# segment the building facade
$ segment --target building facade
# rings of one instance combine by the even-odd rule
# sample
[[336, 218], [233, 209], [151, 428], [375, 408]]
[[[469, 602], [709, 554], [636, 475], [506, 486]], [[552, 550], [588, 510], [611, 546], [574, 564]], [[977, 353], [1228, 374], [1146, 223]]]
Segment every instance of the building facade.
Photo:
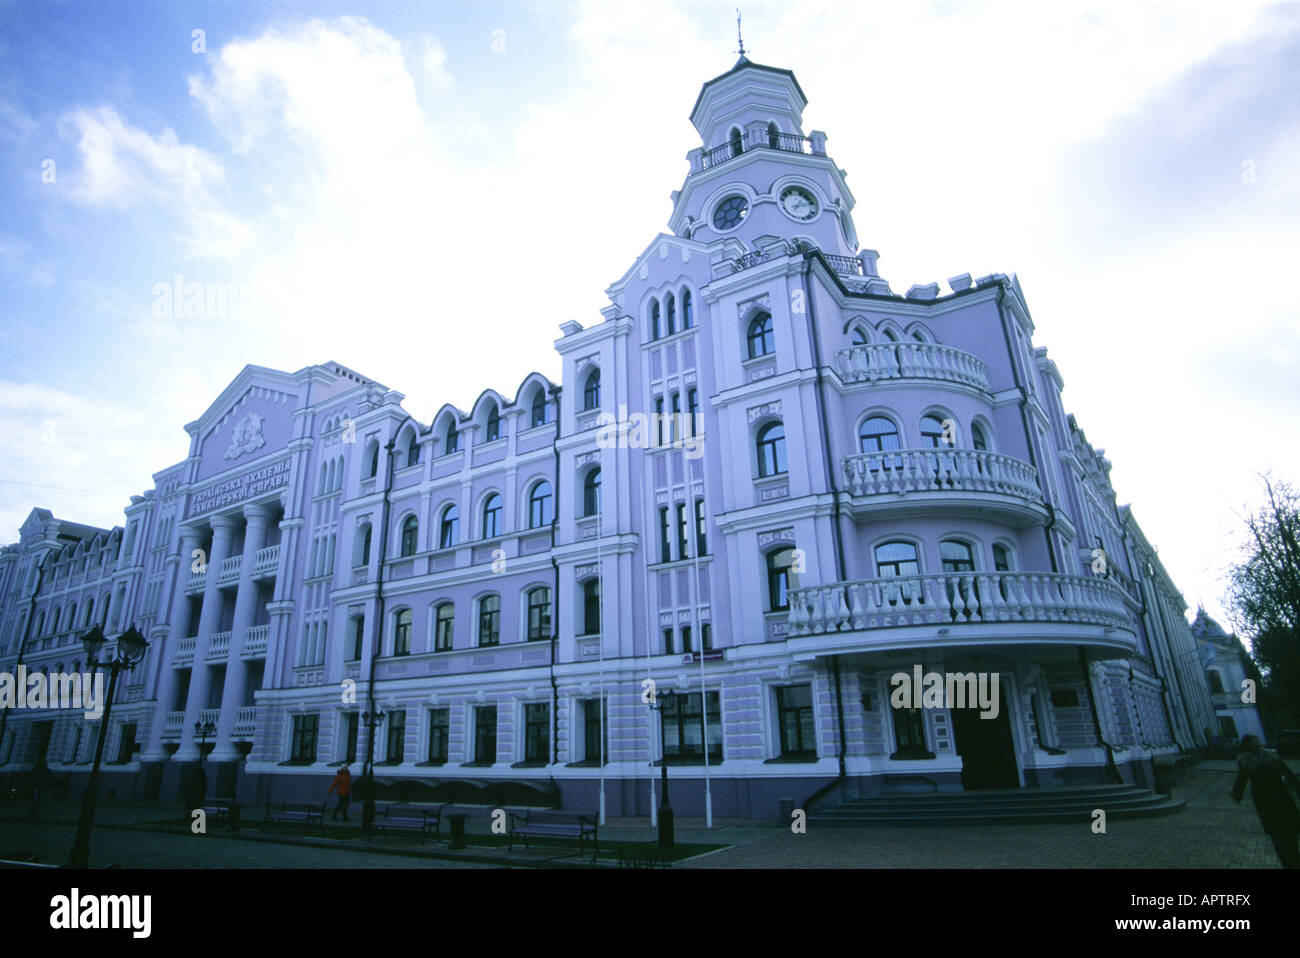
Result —
[[1238, 636], [1226, 632], [1203, 608], [1199, 608], [1190, 628], [1196, 642], [1217, 718], [1216, 734], [1223, 739], [1238, 740], [1246, 734], [1252, 734], [1267, 743], [1271, 737], [1267, 734], [1256, 700], [1259, 691], [1247, 668], [1248, 655]]
[[[177, 796], [205, 751], [216, 789], [252, 802], [321, 796], [336, 765], [372, 758], [382, 795], [593, 807], [603, 799], [610, 815], [649, 814], [661, 763], [670, 764], [677, 813], [701, 814], [707, 780], [715, 815], [763, 817], [816, 795], [1150, 781], [1152, 759], [1203, 744], [1217, 723], [1178, 592], [1108, 480], [1109, 464], [1061, 407], [1062, 374], [1032, 338], [1033, 324], [1018, 280], [999, 274], [893, 291], [855, 235], [854, 198], [820, 131], [803, 131], [804, 95], [792, 73], [745, 60], [704, 85], [690, 117], [700, 135], [668, 226], [613, 285], [600, 322], [560, 326], [561, 383], [533, 373], [510, 396], [488, 389], [467, 412], [447, 405], [427, 424], [411, 418], [400, 394], [334, 362], [289, 373], [248, 366], [188, 429], [191, 452], [127, 507], [124, 528], [97, 530], [35, 511], [0, 557], [0, 670], [79, 668], [77, 636], [96, 621], [112, 636], [134, 622], [152, 643], [146, 659], [124, 678], [109, 728], [108, 771], [120, 794]], [[49, 766], [84, 773], [96, 727], [79, 714], [9, 710], [0, 746], [0, 775]], [[892, 676], [920, 672], [996, 677], [994, 716], [944, 700], [894, 708]]]

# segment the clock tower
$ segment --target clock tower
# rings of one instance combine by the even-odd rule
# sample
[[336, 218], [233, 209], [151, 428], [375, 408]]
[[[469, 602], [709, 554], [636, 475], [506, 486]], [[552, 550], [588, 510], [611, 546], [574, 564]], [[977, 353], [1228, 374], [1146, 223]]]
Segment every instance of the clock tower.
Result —
[[688, 153], [690, 169], [682, 189], [673, 194], [674, 208], [669, 224], [674, 234], [706, 243], [731, 236], [749, 248], [760, 248], [778, 240], [807, 239], [829, 253], [853, 256], [858, 246], [851, 213], [855, 201], [840, 170], [826, 153], [826, 135], [820, 131], [803, 132], [802, 115], [807, 100], [792, 71], [754, 63], [742, 54], [731, 70], [704, 83], [690, 117], [703, 143]]

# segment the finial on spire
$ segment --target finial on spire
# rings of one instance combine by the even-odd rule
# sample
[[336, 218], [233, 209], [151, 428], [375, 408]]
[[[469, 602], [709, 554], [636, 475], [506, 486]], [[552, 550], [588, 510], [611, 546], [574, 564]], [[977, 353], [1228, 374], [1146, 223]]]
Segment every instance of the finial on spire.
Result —
[[745, 50], [743, 44], [743, 39], [741, 31], [741, 13], [738, 7], [737, 10], [737, 18], [738, 54], [743, 57], [745, 54]]

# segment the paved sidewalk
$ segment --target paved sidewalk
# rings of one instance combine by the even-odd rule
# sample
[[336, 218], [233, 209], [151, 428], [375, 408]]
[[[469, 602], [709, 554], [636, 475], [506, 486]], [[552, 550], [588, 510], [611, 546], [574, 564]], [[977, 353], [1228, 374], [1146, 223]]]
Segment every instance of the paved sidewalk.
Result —
[[[1228, 794], [1236, 768], [1232, 762], [1201, 762], [1175, 788], [1175, 796], [1188, 802], [1182, 813], [1156, 818], [1108, 821], [1106, 834], [1093, 834], [1089, 820], [1075, 825], [1051, 824], [899, 827], [810, 825], [807, 834], [795, 835], [783, 824], [718, 818], [710, 831], [700, 819], [678, 819], [675, 824], [677, 842], [728, 845], [672, 866], [702, 868], [1276, 868], [1279, 864], [1249, 798], [1236, 805]], [[530, 867], [590, 865], [562, 848], [515, 849], [475, 847], [452, 852], [443, 841], [421, 843], [405, 838], [350, 839], [322, 838], [260, 831], [261, 810], [249, 809], [247, 825], [235, 834], [212, 822], [207, 836], [192, 836], [176, 804], [104, 802], [98, 808], [92, 847], [92, 867], [116, 863], [128, 867], [343, 867]], [[26, 803], [0, 804], [0, 858], [28, 850], [55, 864], [63, 861], [74, 835], [79, 803], [70, 801], [44, 805], [38, 823], [28, 821]], [[611, 818], [600, 831], [602, 842], [654, 842], [656, 835], [647, 818]], [[487, 831], [487, 821], [471, 819], [470, 835]]]

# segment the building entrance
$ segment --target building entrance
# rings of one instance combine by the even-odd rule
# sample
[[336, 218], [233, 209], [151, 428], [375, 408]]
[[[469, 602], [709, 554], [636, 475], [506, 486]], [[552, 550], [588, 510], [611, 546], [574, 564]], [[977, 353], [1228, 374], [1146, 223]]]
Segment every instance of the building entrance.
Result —
[[980, 710], [972, 708], [954, 708], [951, 712], [957, 751], [963, 760], [962, 783], [965, 790], [1016, 788], [1020, 785], [1009, 713], [1007, 708], [1005, 690], [999, 681], [999, 708], [996, 718], [982, 719]]

